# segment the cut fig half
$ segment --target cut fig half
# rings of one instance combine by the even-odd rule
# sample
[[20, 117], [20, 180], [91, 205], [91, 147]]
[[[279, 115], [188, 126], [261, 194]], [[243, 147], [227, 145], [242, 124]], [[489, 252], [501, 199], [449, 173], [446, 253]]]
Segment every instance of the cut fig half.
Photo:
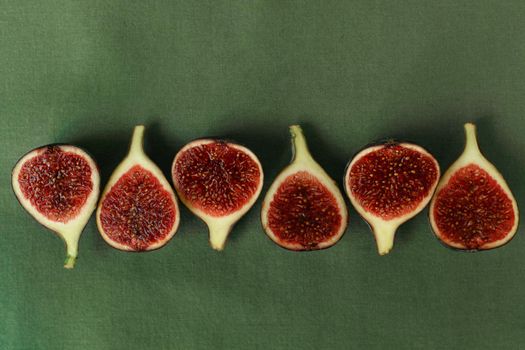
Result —
[[55, 144], [45, 146], [32, 150], [21, 158], [15, 166], [12, 172], [12, 187], [17, 198], [21, 204], [37, 221], [57, 234], [65, 242], [67, 253], [64, 268], [73, 268], [78, 254], [78, 241], [83, 230], [96, 206], [99, 193], [99, 186], [100, 180], [98, 168], [93, 159], [84, 151], [76, 146]]
[[445, 244], [456, 249], [473, 251], [493, 249], [501, 246], [508, 242], [515, 234], [518, 226], [519, 217], [517, 204], [513, 195], [503, 177], [495, 167], [481, 154], [477, 141], [475, 125], [467, 122], [464, 126], [466, 137], [466, 144], [463, 153], [450, 167], [439, 182], [436, 192], [431, 202], [429, 215], [432, 228], [437, 237]]
[[176, 197], [169, 183], [161, 171], [145, 153], [143, 149], [144, 125], [139, 125], [134, 128], [130, 149], [127, 155], [114, 171], [107, 184], [101, 198], [97, 211], [97, 224], [101, 235], [108, 244], [117, 249], [125, 251], [141, 252], [154, 250], [163, 247], [174, 235], [179, 225], [180, 215]]
[[345, 189], [350, 201], [358, 212], [369, 224], [374, 234], [379, 254], [384, 256], [393, 248], [395, 232], [399, 226], [419, 213], [429, 202], [437, 185], [440, 174], [439, 164], [431, 154], [421, 147], [415, 144], [390, 141], [381, 144], [368, 147], [359, 152], [348, 164], [344, 179]]
[[330, 247], [337, 243], [344, 233], [348, 223], [348, 215], [347, 208], [342, 195], [337, 185], [311, 155], [301, 128], [298, 124], [290, 126], [293, 155], [291, 163], [277, 176], [267, 193], [263, 203], [261, 215], [262, 225], [268, 237], [281, 247], [295, 251], [307, 251], [318, 250]]
[[205, 222], [209, 230], [209, 241], [212, 248], [216, 250], [223, 250], [228, 236], [234, 224], [253, 206], [261, 191], [263, 183], [263, 171], [259, 160], [249, 149], [236, 143], [215, 139], [198, 139], [187, 144], [176, 154], [172, 167], [172, 175], [175, 188], [181, 200], [189, 210]]

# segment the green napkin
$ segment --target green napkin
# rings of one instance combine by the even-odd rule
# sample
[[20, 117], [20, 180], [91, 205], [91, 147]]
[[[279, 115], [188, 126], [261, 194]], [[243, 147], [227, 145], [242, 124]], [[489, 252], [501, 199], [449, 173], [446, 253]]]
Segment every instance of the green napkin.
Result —
[[287, 125], [301, 123], [315, 158], [340, 185], [347, 160], [370, 141], [391, 137], [417, 142], [434, 154], [444, 171], [463, 149], [463, 121], [472, 120], [478, 124], [480, 146], [506, 178], [520, 205], [525, 194], [525, 137], [525, 7], [521, 1], [153, 1], [4, 1], [0, 3], [0, 167], [3, 172], [0, 187], [0, 349], [493, 349], [519, 349], [525, 341], [523, 292], [525, 284], [522, 229], [508, 246], [490, 252], [467, 254], [446, 249], [433, 237], [425, 212], [399, 228], [393, 252], [379, 258], [369, 228], [351, 207], [349, 228], [340, 243], [324, 252], [296, 253], [280, 249], [265, 236], [259, 222], [260, 202], [237, 224], [222, 254], [208, 247], [206, 226], [184, 209], [178, 234], [165, 248], [151, 253], [133, 254], [113, 250], [102, 240], [92, 219], [81, 237], [79, 258], [74, 271], [63, 270], [64, 247], [60, 240], [30, 218], [18, 204], [10, 188], [10, 171], [19, 157], [32, 148], [54, 142], [73, 143], [91, 152], [100, 166], [104, 183], [126, 152], [133, 125], [146, 123], [146, 150], [167, 175], [175, 152], [191, 139], [211, 135], [234, 139], [252, 149], [260, 158], [267, 176], [262, 194], [291, 157]]

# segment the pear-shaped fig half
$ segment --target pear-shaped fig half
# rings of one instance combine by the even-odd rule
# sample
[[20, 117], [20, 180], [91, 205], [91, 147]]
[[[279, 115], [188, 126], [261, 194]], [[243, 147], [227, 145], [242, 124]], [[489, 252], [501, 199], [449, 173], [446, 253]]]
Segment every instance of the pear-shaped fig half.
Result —
[[98, 168], [93, 159], [83, 150], [74, 146], [57, 144], [44, 146], [31, 151], [21, 158], [13, 169], [12, 176], [12, 186], [16, 196], [23, 207], [40, 223], [53, 231], [62, 238], [66, 245], [67, 252], [64, 268], [73, 268], [78, 254], [78, 243], [80, 236], [92, 213], [95, 208], [99, 193], [99, 185], [100, 181]]
[[182, 202], [197, 216], [207, 224], [209, 231], [209, 242], [214, 250], [223, 250], [228, 236], [233, 226], [253, 205], [259, 196], [263, 183], [263, 170], [258, 158], [247, 148], [232, 142], [214, 139], [198, 139], [187, 144], [176, 154], [172, 167], [172, 175], [175, 188]]
[[348, 214], [345, 202], [336, 184], [313, 158], [310, 153], [300, 125], [291, 125], [290, 130], [292, 141], [293, 157], [291, 162], [276, 178], [266, 194], [263, 204], [261, 215], [262, 225], [267, 235], [277, 244], [286, 249], [297, 251], [308, 251], [329, 248], [340, 240], [347, 226], [348, 220]]
[[434, 233], [444, 244], [457, 249], [475, 251], [496, 248], [508, 242], [514, 235], [517, 229], [519, 217], [517, 204], [505, 180], [495, 167], [483, 156], [479, 149], [476, 136], [476, 129], [474, 124], [468, 123], [464, 125], [466, 135], [466, 145], [462, 154], [451, 166], [440, 181], [430, 205], [430, 220]]
[[384, 256], [393, 248], [395, 232], [399, 226], [419, 213], [429, 202], [438, 182], [440, 174], [439, 164], [432, 155], [420, 146], [409, 143], [400, 143], [391, 141], [385, 143], [368, 147], [361, 151], [352, 159], [347, 167], [344, 182], [346, 192], [356, 210], [369, 224], [374, 234], [379, 254]]
[[148, 251], [160, 248], [166, 244], [174, 235], [178, 227], [180, 219], [180, 213], [174, 192], [162, 172], [145, 153], [143, 149], [144, 125], [139, 125], [134, 128], [130, 149], [127, 155], [114, 171], [107, 184], [101, 198], [97, 211], [97, 224], [101, 235], [106, 242], [114, 248], [126, 251]]

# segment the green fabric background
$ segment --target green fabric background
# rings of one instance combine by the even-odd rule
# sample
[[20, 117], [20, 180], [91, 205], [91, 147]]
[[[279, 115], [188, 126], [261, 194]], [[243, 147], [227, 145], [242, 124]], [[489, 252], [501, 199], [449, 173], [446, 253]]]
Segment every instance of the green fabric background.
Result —
[[104, 244], [92, 219], [81, 237], [78, 265], [72, 272], [61, 268], [65, 252], [62, 242], [31, 219], [18, 204], [10, 189], [10, 170], [20, 156], [33, 147], [54, 142], [74, 143], [92, 152], [101, 167], [103, 184], [125, 154], [134, 124], [146, 123], [146, 150], [167, 174], [175, 152], [192, 138], [213, 135], [235, 139], [251, 148], [261, 159], [266, 177], [263, 195], [273, 178], [291, 159], [287, 125], [301, 122], [315, 157], [340, 184], [346, 162], [366, 143], [388, 137], [407, 139], [423, 145], [437, 157], [444, 171], [463, 149], [463, 121], [476, 120], [482, 149], [503, 173], [521, 206], [525, 195], [525, 119], [525, 3], [521, 1], [209, 1], [0, 1], [0, 168], [0, 349], [493, 349], [518, 349], [525, 340], [525, 274], [523, 229], [505, 248], [473, 255], [445, 249], [434, 239], [425, 212], [399, 228], [393, 253], [379, 258], [367, 226], [351, 207], [348, 232], [335, 247], [321, 252], [295, 253], [280, 249], [265, 236], [259, 224], [260, 200], [234, 230], [223, 253], [209, 249], [205, 225], [184, 209], [178, 235], [163, 249], [142, 255], [119, 252]]

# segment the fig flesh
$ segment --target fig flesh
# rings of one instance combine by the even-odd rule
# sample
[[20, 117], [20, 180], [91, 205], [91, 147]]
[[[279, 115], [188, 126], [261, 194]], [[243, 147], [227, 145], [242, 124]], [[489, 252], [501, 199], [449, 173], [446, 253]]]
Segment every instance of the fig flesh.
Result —
[[438, 182], [440, 174], [439, 164], [432, 155], [420, 146], [409, 143], [399, 143], [392, 141], [365, 148], [352, 159], [347, 167], [344, 181], [346, 193], [354, 207], [370, 226], [374, 234], [379, 254], [384, 256], [393, 248], [395, 232], [399, 226], [419, 213], [429, 202]]
[[138, 125], [134, 129], [131, 145], [127, 155], [114, 171], [107, 184], [101, 198], [97, 211], [97, 224], [101, 235], [108, 244], [117, 249], [125, 251], [148, 251], [160, 248], [166, 244], [175, 234], [180, 220], [180, 213], [175, 195], [170, 185], [159, 168], [145, 153], [143, 149], [144, 125]]
[[100, 180], [98, 168], [93, 159], [84, 151], [76, 146], [55, 144], [45, 146], [32, 150], [21, 158], [15, 166], [12, 173], [12, 187], [17, 198], [23, 207], [40, 223], [56, 233], [65, 242], [67, 253], [64, 268], [73, 268], [78, 254], [78, 241], [83, 230], [96, 206], [99, 193], [99, 186]]
[[172, 168], [172, 176], [175, 188], [181, 200], [189, 210], [205, 222], [209, 230], [209, 241], [212, 248], [216, 250], [223, 250], [228, 236], [234, 224], [253, 206], [261, 191], [263, 183], [263, 171], [259, 160], [250, 150], [245, 147], [232, 142], [214, 139], [199, 139], [186, 144], [174, 157]]
[[303, 132], [299, 125], [291, 125], [290, 130], [292, 141], [293, 157], [291, 162], [276, 178], [266, 194], [263, 204], [261, 215], [262, 225], [269, 238], [283, 248], [296, 251], [305, 251], [318, 250], [330, 247], [339, 241], [347, 227], [348, 219], [348, 212], [342, 195], [336, 184], [310, 154]]
[[503, 177], [499, 172], [482, 154], [478, 146], [475, 125], [467, 122], [464, 126], [466, 137], [466, 145], [462, 154], [451, 166], [440, 181], [430, 205], [430, 220], [432, 228], [437, 237], [445, 244], [456, 249], [473, 251], [490, 249], [498, 247], [506, 243], [513, 237], [517, 230], [519, 218], [517, 205], [514, 197]]

